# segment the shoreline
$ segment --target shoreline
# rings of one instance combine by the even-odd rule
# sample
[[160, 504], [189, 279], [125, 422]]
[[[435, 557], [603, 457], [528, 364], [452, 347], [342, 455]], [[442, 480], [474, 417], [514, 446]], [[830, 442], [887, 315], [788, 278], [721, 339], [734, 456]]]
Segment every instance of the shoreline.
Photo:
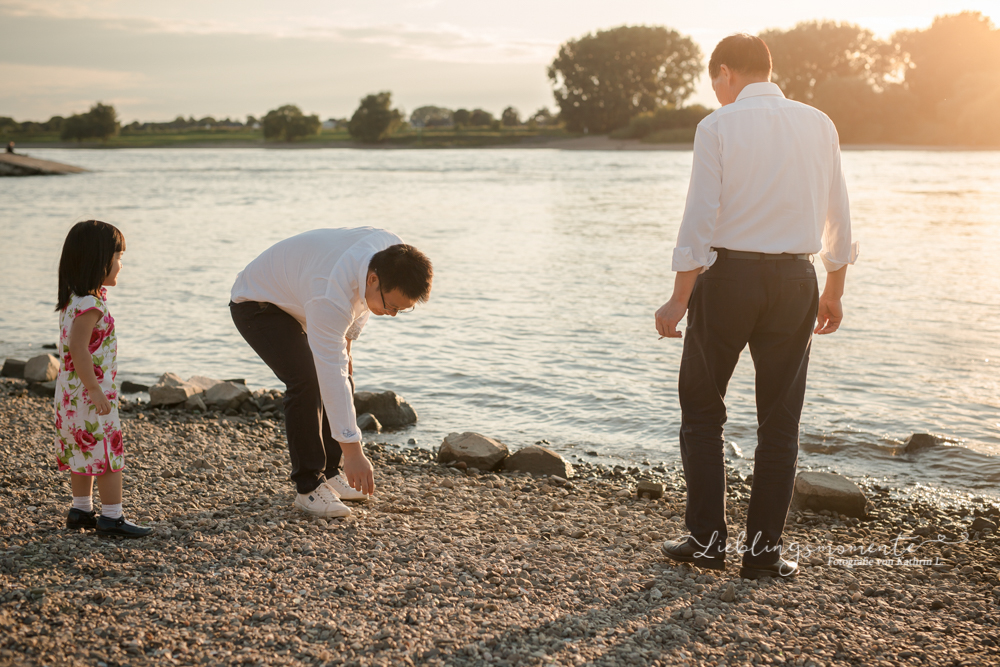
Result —
[[[804, 556], [802, 574], [790, 581], [742, 581], [732, 559], [726, 572], [699, 570], [667, 561], [659, 554], [660, 541], [683, 533], [683, 477], [676, 471], [601, 474], [593, 464], [575, 463], [576, 476], [568, 481], [508, 473], [469, 473], [436, 463], [432, 450], [375, 444], [365, 445], [376, 468], [377, 496], [344, 520], [315, 519], [294, 511], [282, 422], [251, 415], [215, 417], [125, 403], [121, 414], [126, 437], [125, 508], [127, 516], [155, 526], [154, 536], [125, 543], [61, 527], [69, 501], [68, 476], [51, 466], [51, 399], [23, 395], [24, 381], [0, 382], [0, 422], [10, 444], [0, 470], [8, 500], [0, 509], [0, 618], [8, 630], [0, 641], [0, 659], [9, 664], [194, 664], [588, 665], [877, 664], [984, 664], [1000, 661], [1000, 541], [995, 534], [958, 535], [978, 513], [1000, 511], [985, 503], [947, 510], [917, 500], [897, 501], [889, 488], [861, 483], [875, 509], [865, 521], [803, 510], [790, 513], [784, 541]], [[820, 557], [836, 549], [891, 545], [902, 536], [916, 548], [898, 559]], [[730, 471], [727, 509], [731, 528], [742, 529], [748, 491], [746, 479]], [[649, 477], [667, 486], [663, 499], [636, 499], [635, 481]], [[941, 530], [955, 536], [939, 542], [928, 536]]]
[[[153, 146], [105, 146], [98, 144], [82, 144], [75, 142], [26, 142], [17, 144], [17, 151], [47, 148], [60, 149], [126, 150], [137, 149], [247, 149], [292, 150], [337, 149], [370, 150], [461, 150], [536, 149], [617, 151], [693, 151], [693, 143], [660, 144], [654, 143], [645, 143], [638, 139], [613, 139], [605, 135], [559, 139], [532, 138], [512, 143], [500, 143], [477, 146], [417, 146], [406, 144], [365, 144], [349, 141], [309, 142], [267, 142], [263, 141], [199, 142]], [[1000, 152], [1000, 146], [986, 147], [950, 145], [872, 144], [841, 144], [842, 151], [923, 151], [946, 152]]]

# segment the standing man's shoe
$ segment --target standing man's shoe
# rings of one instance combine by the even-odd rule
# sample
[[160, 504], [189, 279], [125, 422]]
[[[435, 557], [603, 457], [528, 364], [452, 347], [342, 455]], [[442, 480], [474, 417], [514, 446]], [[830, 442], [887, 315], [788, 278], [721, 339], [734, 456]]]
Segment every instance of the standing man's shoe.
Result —
[[720, 570], [725, 570], [725, 557], [711, 557], [703, 554], [704, 548], [692, 544], [686, 539], [682, 540], [666, 540], [661, 547], [662, 554], [675, 562], [690, 563], [698, 567]]
[[131, 538], [143, 537], [152, 533], [153, 528], [139, 526], [127, 520], [124, 516], [114, 519], [103, 516], [99, 516], [96, 522], [96, 531], [98, 535]]
[[794, 561], [790, 561], [779, 558], [778, 561], [770, 565], [746, 565], [742, 566], [739, 573], [741, 578], [748, 579], [759, 579], [765, 577], [771, 577], [781, 579], [789, 579], [795, 576], [799, 573], [799, 568], [798, 563]]
[[300, 510], [318, 517], [327, 518], [345, 517], [351, 515], [351, 510], [339, 500], [330, 487], [325, 483], [320, 485], [311, 492], [297, 495], [294, 504]]
[[69, 529], [78, 529], [82, 528], [90, 530], [97, 528], [96, 512], [92, 510], [88, 512], [75, 508], [71, 508], [68, 513], [66, 519], [66, 527]]
[[336, 476], [327, 479], [326, 483], [340, 500], [347, 501], [363, 501], [368, 500], [369, 496], [355, 489], [349, 485], [343, 475], [338, 473]]

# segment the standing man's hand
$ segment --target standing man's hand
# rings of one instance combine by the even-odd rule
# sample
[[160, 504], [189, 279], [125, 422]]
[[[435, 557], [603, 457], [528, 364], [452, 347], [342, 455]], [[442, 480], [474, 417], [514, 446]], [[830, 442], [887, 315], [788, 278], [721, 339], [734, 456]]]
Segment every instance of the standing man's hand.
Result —
[[843, 312], [841, 299], [837, 298], [827, 297], [825, 294], [820, 297], [817, 318], [817, 325], [813, 333], [820, 335], [833, 333], [837, 331], [843, 319]]
[[824, 290], [819, 299], [817, 318], [817, 324], [813, 332], [818, 335], [829, 334], [838, 330], [843, 318], [843, 311], [841, 299], [845, 291], [847, 264], [839, 269], [827, 273]]
[[687, 309], [687, 301], [678, 302], [673, 297], [657, 310], [655, 316], [656, 328], [660, 336], [670, 338], [681, 338], [683, 334], [675, 329], [686, 313]]
[[349, 485], [353, 488], [368, 495], [374, 494], [375, 487], [373, 466], [364, 454], [361, 442], [340, 443], [344, 457], [344, 466], [343, 473]]
[[656, 311], [655, 317], [656, 329], [661, 337], [674, 338], [681, 338], [683, 334], [675, 329], [685, 315], [697, 276], [705, 269], [699, 268], [691, 271], [676, 272], [673, 293], [670, 299]]

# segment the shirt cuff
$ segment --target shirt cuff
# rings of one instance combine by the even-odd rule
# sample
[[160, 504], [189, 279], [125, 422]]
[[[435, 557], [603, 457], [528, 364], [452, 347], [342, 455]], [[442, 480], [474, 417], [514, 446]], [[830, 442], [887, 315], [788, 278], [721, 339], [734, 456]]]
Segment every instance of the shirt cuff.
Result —
[[716, 251], [710, 250], [707, 256], [706, 261], [702, 262], [695, 259], [692, 248], [688, 247], [676, 247], [673, 252], [672, 267], [672, 271], [677, 272], [684, 272], [712, 266], [715, 262], [718, 255]]
[[841, 260], [833, 257], [831, 253], [825, 252], [820, 254], [821, 259], [827, 271], [830, 272], [835, 271], [849, 264], [854, 265], [860, 253], [860, 242], [854, 242], [851, 246], [849, 256], [846, 260]]

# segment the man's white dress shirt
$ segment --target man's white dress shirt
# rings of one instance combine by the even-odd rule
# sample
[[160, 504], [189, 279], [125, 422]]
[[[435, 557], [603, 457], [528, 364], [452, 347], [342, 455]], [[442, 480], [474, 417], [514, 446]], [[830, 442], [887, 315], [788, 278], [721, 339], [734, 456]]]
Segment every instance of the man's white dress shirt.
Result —
[[748, 84], [733, 103], [723, 106], [699, 122], [695, 138], [693, 167], [685, 209], [672, 262], [673, 271], [687, 271], [713, 265], [718, 255], [711, 248], [768, 253], [818, 253], [830, 272], [856, 260], [859, 246], [852, 244], [848, 195], [842, 170], [838, 133], [827, 115], [810, 106], [786, 99], [777, 84], [766, 82]]
[[369, 263], [375, 253], [402, 242], [399, 237], [385, 230], [365, 227], [353, 229], [319, 229], [303, 233], [275, 244], [255, 259], [238, 275], [231, 292], [231, 300], [236, 303], [254, 301], [274, 304], [297, 319], [305, 329], [314, 359], [323, 402], [334, 438], [340, 442], [361, 442], [361, 433], [357, 424], [350, 383], [347, 340], [357, 340], [370, 314], [364, 297]]

